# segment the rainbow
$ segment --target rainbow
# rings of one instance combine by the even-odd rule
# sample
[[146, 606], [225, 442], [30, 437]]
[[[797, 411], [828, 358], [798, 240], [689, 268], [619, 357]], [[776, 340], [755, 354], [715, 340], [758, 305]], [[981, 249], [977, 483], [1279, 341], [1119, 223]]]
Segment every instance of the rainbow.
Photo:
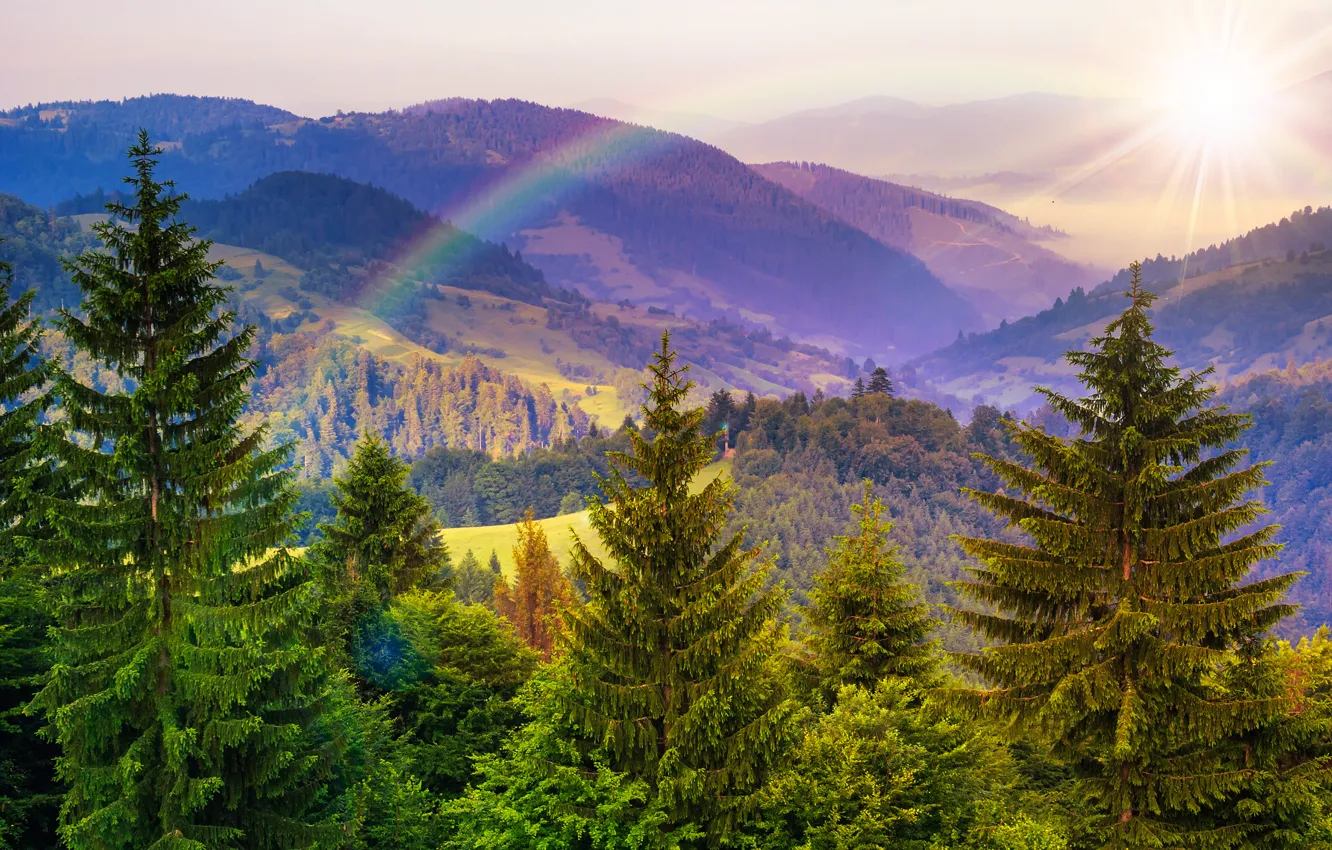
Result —
[[673, 143], [679, 137], [641, 126], [597, 118], [590, 128], [555, 148], [535, 154], [531, 160], [502, 174], [499, 178], [451, 209], [436, 211], [437, 223], [403, 246], [390, 258], [387, 271], [373, 276], [361, 287], [355, 304], [371, 312], [401, 297], [408, 288], [417, 286], [424, 275], [435, 274], [464, 259], [474, 237], [498, 242], [527, 222], [535, 211], [556, 205], [573, 195], [592, 175], [603, 174], [630, 165]]

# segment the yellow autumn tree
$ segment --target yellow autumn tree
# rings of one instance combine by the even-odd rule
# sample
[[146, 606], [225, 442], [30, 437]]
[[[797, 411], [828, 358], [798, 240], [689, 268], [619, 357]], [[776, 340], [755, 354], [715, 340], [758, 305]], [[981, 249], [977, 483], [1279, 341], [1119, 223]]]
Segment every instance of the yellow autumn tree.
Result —
[[560, 611], [572, 601], [572, 588], [550, 549], [543, 529], [535, 522], [533, 509], [529, 508], [518, 526], [518, 542], [513, 551], [515, 561], [514, 582], [512, 589], [502, 574], [495, 580], [494, 609], [511, 624], [519, 638], [549, 661], [554, 651], [556, 637], [562, 628]]

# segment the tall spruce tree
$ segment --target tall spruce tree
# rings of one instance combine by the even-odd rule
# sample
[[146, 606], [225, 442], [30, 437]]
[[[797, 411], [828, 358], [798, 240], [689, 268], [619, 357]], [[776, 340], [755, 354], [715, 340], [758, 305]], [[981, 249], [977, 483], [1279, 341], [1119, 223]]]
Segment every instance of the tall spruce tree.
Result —
[[834, 695], [842, 686], [855, 685], [871, 688], [888, 677], [919, 678], [935, 667], [934, 648], [925, 641], [936, 624], [915, 588], [903, 581], [903, 568], [887, 536], [893, 526], [883, 519], [884, 505], [872, 492], [872, 483], [865, 481], [863, 503], [851, 506], [858, 523], [858, 534], [839, 538], [825, 570], [815, 576], [808, 617], [812, 629], [811, 642], [826, 691]]
[[44, 392], [53, 374], [52, 365], [39, 356], [41, 326], [29, 316], [34, 292], [26, 292], [11, 301], [12, 268], [0, 261], [0, 848], [54, 846], [59, 796], [54, 774], [57, 749], [37, 736], [38, 719], [27, 716], [24, 710], [48, 665], [46, 631], [51, 624], [40, 574], [20, 550], [20, 539], [35, 532], [26, 494], [48, 488], [36, 437], [50, 397]]
[[[770, 564], [756, 564], [757, 550], [745, 548], [742, 534], [720, 540], [733, 500], [733, 484], [719, 477], [694, 494], [689, 485], [712, 457], [712, 442], [701, 430], [704, 410], [681, 410], [690, 387], [665, 334], [650, 369], [652, 379], [644, 426], [654, 438], [630, 429], [631, 452], [611, 454], [612, 472], [602, 483], [608, 501], [590, 503], [590, 520], [615, 565], [609, 565], [576, 540], [572, 556], [574, 576], [585, 583], [588, 601], [566, 615], [571, 635], [570, 667], [575, 687], [566, 709], [592, 740], [607, 747], [615, 768], [648, 782], [657, 804], [677, 823], [692, 822], [706, 827], [714, 842], [729, 833], [785, 741], [790, 707], [767, 674], [780, 631], [775, 619], [784, 598], [778, 590], [765, 587]], [[640, 475], [647, 483], [636, 489], [625, 473]]]
[[1266, 631], [1293, 610], [1280, 599], [1298, 576], [1292, 573], [1241, 585], [1252, 565], [1279, 552], [1272, 527], [1252, 528], [1264, 509], [1245, 495], [1264, 484], [1262, 465], [1242, 467], [1245, 451], [1228, 447], [1248, 427], [1247, 417], [1207, 405], [1214, 392], [1205, 382], [1207, 372], [1183, 374], [1166, 362], [1171, 353], [1153, 341], [1148, 311], [1155, 297], [1141, 286], [1141, 268], [1134, 264], [1129, 306], [1086, 351], [1068, 353], [1090, 395], [1079, 401], [1042, 389], [1052, 408], [1080, 427], [1083, 436], [1065, 440], [1019, 423], [1014, 438], [1034, 466], [986, 458], [1007, 491], [969, 495], [1025, 532], [1031, 542], [1019, 544], [983, 539], [960, 539], [963, 548], [982, 562], [958, 589], [991, 611], [957, 610], [954, 615], [1000, 645], [976, 654], [955, 654], [955, 661], [995, 684], [992, 690], [952, 690], [956, 701], [1036, 728], [1048, 735], [1085, 781], [1094, 804], [1106, 815], [1110, 847], [1230, 847], [1252, 842], [1251, 826], [1220, 821], [1211, 809], [1241, 787], [1244, 767], [1225, 759], [1227, 742], [1281, 715], [1288, 701], [1280, 696], [1219, 694], [1212, 684], [1234, 645]]
[[62, 311], [57, 326], [76, 348], [121, 374], [129, 389], [105, 392], [61, 371], [54, 384], [70, 430], [47, 447], [65, 475], [80, 488], [76, 499], [43, 493], [33, 500], [57, 533], [33, 544], [59, 589], [53, 668], [36, 700], [63, 752], [59, 773], [69, 786], [62, 808], [61, 838], [73, 848], [307, 847], [314, 834], [306, 815], [326, 755], [311, 749], [303, 727], [312, 721], [325, 687], [320, 658], [299, 640], [316, 605], [300, 562], [284, 548], [296, 521], [286, 448], [266, 449], [263, 428], [244, 434], [237, 424], [256, 365], [245, 357], [254, 333], [225, 308], [228, 290], [214, 284], [209, 244], [177, 217], [183, 196], [154, 177], [159, 150], [142, 130], [132, 148], [132, 200], [108, 206], [112, 219], [95, 227], [107, 250], [90, 250], [67, 264], [83, 295], [82, 315]]

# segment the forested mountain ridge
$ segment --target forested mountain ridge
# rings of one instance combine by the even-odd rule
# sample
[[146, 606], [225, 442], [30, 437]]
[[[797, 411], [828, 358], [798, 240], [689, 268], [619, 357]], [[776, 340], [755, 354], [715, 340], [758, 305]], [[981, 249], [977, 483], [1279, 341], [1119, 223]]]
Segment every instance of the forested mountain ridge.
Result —
[[1332, 623], [1332, 570], [1329, 565], [1332, 554], [1332, 361], [1253, 374], [1222, 387], [1218, 400], [1253, 417], [1253, 426], [1242, 439], [1254, 460], [1270, 461], [1265, 475], [1272, 483], [1261, 492], [1263, 502], [1272, 512], [1269, 519], [1282, 527], [1280, 536], [1286, 547], [1276, 563], [1265, 564], [1256, 577], [1267, 577], [1283, 570], [1303, 570], [1309, 574], [1294, 588], [1293, 598], [1303, 606], [1292, 622], [1292, 630]]
[[124, 142], [121, 127], [139, 120], [169, 144], [161, 168], [203, 198], [236, 193], [268, 173], [286, 170], [329, 172], [387, 188], [426, 210], [469, 224], [482, 238], [514, 244], [556, 284], [576, 286], [596, 298], [683, 310], [701, 318], [750, 316], [775, 329], [827, 345], [835, 342], [862, 353], [919, 353], [980, 325], [976, 313], [911, 255], [892, 249], [761, 176], [720, 150], [681, 136], [626, 125], [567, 109], [553, 109], [519, 101], [444, 100], [396, 112], [339, 116], [311, 121], [230, 101], [146, 98], [114, 104], [24, 108], [0, 115], [0, 188], [45, 204], [116, 185], [116, 160], [101, 153]]
[[1056, 253], [1062, 233], [1050, 227], [1038, 227], [992, 206], [864, 176], [822, 164], [777, 162], [751, 166], [755, 170], [881, 241], [919, 257], [947, 285], [967, 297], [992, 325], [1004, 319], [1012, 320], [1044, 308], [1076, 287], [1092, 287], [1100, 278], [1094, 269], [1068, 260]]
[[[187, 201], [183, 212], [204, 237], [216, 239], [213, 257], [227, 262], [219, 273], [234, 286], [243, 317], [260, 327], [257, 350], [266, 372], [251, 406], [278, 422], [277, 436], [304, 440], [300, 468], [315, 479], [341, 467], [356, 437], [368, 426], [382, 430], [394, 449], [410, 459], [434, 445], [474, 446], [501, 456], [585, 432], [591, 416], [613, 426], [641, 403], [640, 370], [664, 328], [671, 328], [705, 389], [723, 386], [763, 394], [842, 390], [861, 369], [846, 358], [757, 329], [717, 320], [703, 324], [664, 310], [592, 302], [579, 293], [554, 287], [519, 255], [441, 222], [387, 191], [330, 175], [285, 172], [267, 176], [242, 192], [219, 200]], [[106, 195], [76, 197], [60, 208], [80, 213], [77, 219], [48, 213], [7, 195], [0, 198], [0, 258], [15, 263], [18, 285], [37, 289], [36, 307], [43, 312], [78, 301], [59, 259], [95, 242], [79, 225], [100, 219]], [[475, 357], [496, 373], [495, 381], [520, 379], [527, 388], [490, 413], [507, 423], [487, 437], [480, 425], [439, 426], [438, 416], [471, 418], [469, 406], [417, 409], [426, 391], [414, 377], [421, 369], [466, 370]], [[552, 398], [567, 422], [562, 431], [536, 422], [533, 396]], [[348, 363], [359, 357], [372, 357], [383, 384], [367, 391]], [[440, 246], [399, 266], [401, 256], [423, 238]], [[418, 416], [426, 433], [407, 436]], [[336, 376], [331, 389], [303, 385], [328, 383], [319, 377]], [[351, 404], [365, 391], [377, 400]]]
[[[1157, 257], [1142, 263], [1144, 283], [1162, 296], [1153, 310], [1160, 340], [1173, 349], [1178, 363], [1191, 368], [1215, 367], [1220, 378], [1226, 379], [1332, 356], [1332, 251], [1332, 207], [1304, 208], [1281, 221], [1179, 258]], [[959, 336], [952, 345], [912, 362], [920, 378], [938, 391], [972, 404], [992, 403], [1008, 409], [1027, 410], [1042, 402], [1030, 389], [1038, 384], [1068, 389], [1074, 374], [1062, 361], [1064, 351], [1082, 346], [1122, 309], [1126, 270], [1088, 291], [1077, 289], [1048, 309], [984, 333]]]

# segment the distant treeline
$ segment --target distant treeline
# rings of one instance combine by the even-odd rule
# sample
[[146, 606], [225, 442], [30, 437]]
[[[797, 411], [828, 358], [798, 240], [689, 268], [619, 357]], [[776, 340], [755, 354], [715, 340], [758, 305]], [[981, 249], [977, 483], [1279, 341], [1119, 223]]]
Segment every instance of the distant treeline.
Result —
[[[1160, 289], [1173, 284], [1183, 277], [1192, 277], [1242, 264], [1281, 258], [1293, 259], [1302, 254], [1321, 251], [1332, 244], [1332, 206], [1318, 207], [1307, 206], [1276, 222], [1253, 229], [1246, 234], [1190, 253], [1183, 257], [1165, 257], [1160, 255], [1142, 262], [1144, 280]], [[1131, 275], [1128, 269], [1123, 269], [1112, 278], [1094, 289], [1095, 293], [1124, 291], [1128, 286]]]

